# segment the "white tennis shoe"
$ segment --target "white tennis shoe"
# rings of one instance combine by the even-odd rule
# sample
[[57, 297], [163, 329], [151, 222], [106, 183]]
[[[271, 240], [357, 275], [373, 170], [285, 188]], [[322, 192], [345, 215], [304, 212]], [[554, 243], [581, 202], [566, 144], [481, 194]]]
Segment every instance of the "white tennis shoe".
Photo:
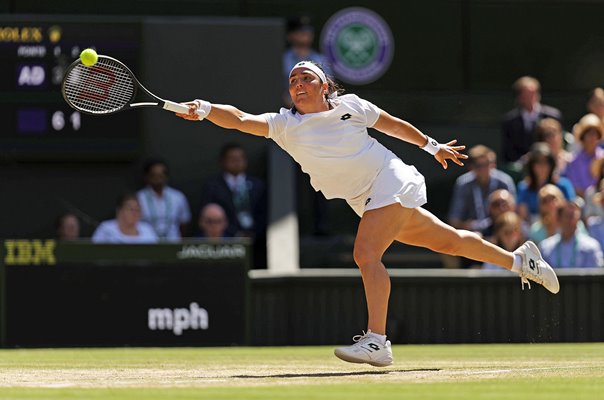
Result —
[[370, 334], [370, 329], [367, 333], [363, 332], [363, 335], [357, 335], [353, 337], [354, 344], [352, 346], [336, 348], [334, 354], [342, 360], [353, 363], [367, 363], [374, 366], [381, 367], [392, 365], [393, 359], [391, 344], [387, 339], [385, 343], [382, 343]]
[[514, 252], [515, 255], [520, 255], [522, 262], [521, 270], [519, 273], [521, 280], [523, 290], [525, 282], [530, 287], [530, 280], [542, 285], [549, 291], [555, 294], [559, 292], [560, 288], [556, 274], [550, 265], [543, 259], [537, 246], [531, 241], [527, 241]]

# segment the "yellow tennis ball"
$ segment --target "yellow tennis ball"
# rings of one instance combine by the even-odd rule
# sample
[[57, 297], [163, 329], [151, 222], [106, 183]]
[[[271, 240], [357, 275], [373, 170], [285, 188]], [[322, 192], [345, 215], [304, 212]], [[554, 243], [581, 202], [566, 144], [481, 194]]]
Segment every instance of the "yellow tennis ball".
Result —
[[95, 50], [90, 48], [88, 48], [83, 50], [80, 54], [80, 59], [82, 63], [86, 66], [91, 66], [95, 64], [98, 60], [98, 56]]

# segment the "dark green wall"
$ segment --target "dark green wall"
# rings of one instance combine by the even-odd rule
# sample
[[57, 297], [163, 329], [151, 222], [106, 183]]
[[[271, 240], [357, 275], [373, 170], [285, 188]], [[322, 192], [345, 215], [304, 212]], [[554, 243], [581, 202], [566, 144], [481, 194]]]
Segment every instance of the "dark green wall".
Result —
[[[387, 322], [389, 339], [396, 344], [547, 342], [595, 342], [604, 340], [603, 300], [604, 278], [596, 268], [582, 275], [560, 272], [563, 289], [556, 297], [535, 284], [531, 290], [520, 291], [517, 278], [502, 271], [431, 271], [425, 275], [423, 270], [391, 270], [392, 284]], [[251, 280], [251, 342], [255, 345], [273, 346], [290, 345], [318, 345], [346, 343], [351, 332], [360, 331], [366, 327], [366, 305], [360, 276], [348, 273], [323, 275], [319, 273], [302, 276], [268, 277], [257, 274]]]
[[[181, 120], [170, 113], [155, 109], [126, 111], [140, 114], [142, 142], [140, 156], [130, 161], [112, 162], [24, 162], [11, 158], [9, 154], [0, 158], [0, 188], [1, 192], [0, 237], [45, 237], [54, 235], [54, 221], [59, 214], [71, 208], [79, 209], [84, 217], [83, 234], [89, 237], [97, 222], [114, 217], [115, 198], [123, 191], [138, 189], [142, 183], [142, 161], [148, 155], [159, 156], [167, 160], [171, 170], [171, 183], [185, 193], [191, 205], [194, 223], [197, 217], [202, 183], [210, 174], [219, 173], [218, 156], [220, 147], [228, 141], [238, 141], [249, 151], [250, 173], [260, 176], [266, 175], [266, 148], [269, 140], [220, 129], [208, 122], [192, 122]], [[141, 19], [142, 38], [139, 68], [133, 72], [153, 92], [160, 96], [178, 101], [206, 98], [218, 103], [232, 103], [247, 111], [259, 113], [279, 109], [281, 92], [281, 55], [283, 51], [283, 21], [275, 18], [180, 18], [146, 17]], [[115, 130], [125, 129], [116, 123]], [[94, 117], [86, 122], [93, 123]]]

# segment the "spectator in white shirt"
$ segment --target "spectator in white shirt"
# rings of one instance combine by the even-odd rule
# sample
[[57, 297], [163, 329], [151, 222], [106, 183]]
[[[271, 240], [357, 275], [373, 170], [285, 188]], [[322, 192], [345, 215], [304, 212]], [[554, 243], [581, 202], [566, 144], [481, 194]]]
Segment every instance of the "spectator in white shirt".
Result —
[[92, 240], [95, 243], [133, 244], [156, 243], [158, 238], [152, 227], [147, 223], [141, 221], [141, 209], [135, 193], [126, 193], [118, 197], [116, 208], [116, 218], [102, 222], [93, 233]]
[[170, 241], [179, 241], [182, 237], [187, 235], [188, 231], [187, 226], [191, 220], [191, 214], [188, 202], [184, 194], [180, 191], [167, 185], [169, 174], [168, 167], [166, 162], [160, 159], [149, 159], [145, 164], [143, 169], [146, 186], [137, 192], [137, 196], [142, 210], [142, 220], [149, 223], [153, 228], [160, 239]]

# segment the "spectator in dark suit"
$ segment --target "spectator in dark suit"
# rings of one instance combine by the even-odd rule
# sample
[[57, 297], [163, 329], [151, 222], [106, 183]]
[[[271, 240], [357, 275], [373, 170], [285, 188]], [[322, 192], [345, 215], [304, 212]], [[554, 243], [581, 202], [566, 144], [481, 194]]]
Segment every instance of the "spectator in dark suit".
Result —
[[588, 98], [587, 107], [588, 112], [595, 114], [599, 117], [604, 120], [604, 89], [600, 87], [596, 87], [590, 91]]
[[541, 96], [540, 91], [541, 88], [538, 80], [529, 76], [525, 76], [518, 79], [513, 85], [513, 89], [516, 97], [517, 107], [505, 114], [502, 124], [502, 150], [503, 160], [508, 163], [517, 161], [530, 150], [531, 145], [535, 142], [536, 138], [535, 129], [540, 120], [547, 118], [552, 118], [562, 122], [562, 114], [558, 109], [540, 103]]
[[226, 232], [226, 236], [241, 236], [254, 238], [254, 255], [256, 267], [265, 265], [266, 249], [267, 202], [266, 187], [261, 179], [247, 175], [247, 159], [245, 151], [241, 145], [234, 143], [227, 143], [220, 151], [220, 165], [223, 172], [210, 178], [203, 184], [200, 209], [210, 203], [216, 203], [224, 209], [229, 223]]

